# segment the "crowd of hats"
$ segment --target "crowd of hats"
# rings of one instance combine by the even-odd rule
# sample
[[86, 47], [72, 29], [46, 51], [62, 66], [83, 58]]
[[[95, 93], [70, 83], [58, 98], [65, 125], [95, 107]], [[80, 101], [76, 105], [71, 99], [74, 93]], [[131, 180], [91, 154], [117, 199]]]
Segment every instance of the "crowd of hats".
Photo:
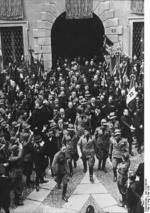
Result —
[[[59, 59], [56, 66], [50, 71], [41, 71], [39, 75], [39, 69], [32, 65], [28, 67], [24, 61], [20, 65], [12, 64], [4, 72], [0, 73], [0, 127], [6, 127], [8, 124], [8, 128], [19, 128], [21, 123], [23, 129], [30, 129], [30, 125], [25, 121], [31, 116], [34, 109], [42, 106], [53, 107], [53, 113], [59, 114], [58, 119], [53, 118], [50, 122], [50, 129], [53, 130], [58, 126], [58, 122], [62, 115], [64, 114], [69, 102], [71, 102], [75, 108], [77, 113], [89, 115], [91, 112], [89, 105], [96, 102], [96, 112], [98, 112], [104, 101], [106, 104], [109, 98], [116, 99], [116, 89], [120, 90], [119, 96], [123, 96], [127, 94], [130, 83], [130, 81], [123, 83], [120, 79], [119, 71], [113, 74], [110, 72], [110, 68], [106, 62], [99, 62], [95, 57], [90, 60], [86, 60], [78, 58], [73, 59], [75, 60], [70, 61], [66, 59]], [[134, 75], [136, 82], [136, 89], [142, 102], [143, 100], [143, 78], [141, 77], [143, 74], [143, 61], [133, 60], [130, 64], [129, 58], [122, 55], [120, 62], [120, 69], [122, 68], [124, 63], [128, 62], [129, 65], [126, 76], [129, 80]], [[112, 112], [106, 116], [110, 120], [116, 118], [115, 112]], [[68, 125], [68, 130], [72, 130], [74, 126], [67, 121]], [[115, 134], [120, 134], [116, 132]]]

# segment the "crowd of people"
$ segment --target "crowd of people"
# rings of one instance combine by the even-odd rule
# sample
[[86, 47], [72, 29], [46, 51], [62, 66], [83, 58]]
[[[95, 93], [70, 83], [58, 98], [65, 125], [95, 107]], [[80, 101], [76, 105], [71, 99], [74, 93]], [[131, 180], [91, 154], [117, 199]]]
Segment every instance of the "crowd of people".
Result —
[[[132, 61], [127, 57], [117, 52], [110, 61], [99, 62], [95, 57], [89, 60], [80, 58], [68, 59], [58, 59], [56, 66], [49, 72], [44, 70], [42, 64], [38, 61], [32, 61], [30, 66], [22, 59], [20, 66], [16, 62], [9, 64], [8, 68], [0, 73], [0, 206], [4, 208], [7, 213], [9, 213], [9, 199], [8, 192], [13, 192], [13, 202], [17, 205], [23, 205], [23, 176], [26, 176], [26, 187], [32, 186], [32, 174], [34, 170], [36, 175], [34, 182], [37, 193], [40, 189], [40, 184], [45, 182], [45, 172], [47, 167], [51, 167], [51, 174], [60, 189], [63, 183], [62, 198], [67, 203], [68, 199], [66, 195], [68, 182], [73, 175], [77, 166], [77, 162], [81, 157], [83, 164], [83, 173], [89, 169], [89, 176], [91, 183], [94, 183], [93, 174], [93, 170], [95, 163], [95, 158], [98, 159], [97, 169], [107, 172], [106, 163], [109, 156], [113, 166], [114, 182], [117, 182], [118, 188], [122, 196], [122, 206], [127, 206], [129, 213], [134, 213], [141, 199], [143, 193], [143, 189], [139, 192], [136, 190], [145, 183], [141, 173], [129, 175], [130, 161], [130, 156], [134, 156], [133, 149], [133, 144], [136, 140], [137, 151], [141, 154], [144, 141], [144, 90], [143, 86], [144, 76], [144, 62], [137, 60], [135, 56]], [[131, 108], [126, 103], [127, 96], [132, 86], [135, 86], [136, 94], [135, 101]], [[135, 177], [138, 175], [141, 179], [135, 188]], [[128, 202], [131, 195], [135, 202]]]

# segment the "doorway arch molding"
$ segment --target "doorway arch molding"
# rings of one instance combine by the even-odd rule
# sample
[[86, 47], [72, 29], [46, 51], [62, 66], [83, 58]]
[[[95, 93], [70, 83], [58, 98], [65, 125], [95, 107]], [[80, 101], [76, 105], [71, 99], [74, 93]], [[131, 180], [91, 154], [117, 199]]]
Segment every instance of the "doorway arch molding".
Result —
[[[46, 69], [50, 69], [52, 65], [52, 60], [51, 39], [51, 33], [52, 27], [56, 19], [59, 15], [65, 11], [65, 6], [61, 10], [58, 6], [58, 1], [56, 0], [47, 0], [47, 2], [40, 5], [41, 8], [39, 16], [39, 20], [37, 20], [37, 28], [33, 29], [34, 50], [38, 57], [42, 53], [43, 53], [44, 59], [44, 64]], [[93, 12], [100, 18], [103, 23], [105, 30], [106, 35], [113, 41], [115, 45], [119, 45], [119, 35], [121, 35], [123, 31], [122, 26], [119, 26], [119, 22], [118, 18], [115, 17], [115, 11], [112, 9], [111, 4], [111, 0], [101, 1], [93, 0]]]

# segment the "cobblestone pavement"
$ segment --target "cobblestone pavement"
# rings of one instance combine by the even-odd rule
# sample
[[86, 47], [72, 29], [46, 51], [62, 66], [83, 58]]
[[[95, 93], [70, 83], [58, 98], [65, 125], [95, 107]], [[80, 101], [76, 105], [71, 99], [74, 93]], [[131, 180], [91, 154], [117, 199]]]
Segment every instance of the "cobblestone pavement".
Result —
[[[109, 160], [107, 160], [107, 166], [106, 164], [107, 169], [107, 173], [105, 173], [102, 171], [98, 171], [97, 168], [97, 161], [96, 161], [94, 169], [94, 172], [99, 181], [104, 185], [107, 190], [115, 199], [118, 202], [121, 197], [118, 191], [117, 184], [113, 182], [113, 179], [112, 166]], [[78, 162], [78, 166], [75, 170], [74, 168], [74, 174], [72, 178], [70, 179], [68, 187], [68, 197], [70, 197], [73, 192], [80, 183], [83, 177], [84, 177], [84, 173], [82, 172], [82, 168], [83, 169], [81, 160], [79, 160]], [[44, 201], [43, 204], [48, 205], [52, 206], [50, 207], [55, 207], [59, 208], [63, 206], [64, 202], [62, 201], [61, 196], [62, 190], [59, 190], [55, 187]], [[134, 155], [135, 156], [131, 157], [131, 167], [130, 165], [131, 170], [135, 171], [137, 168], [140, 162], [143, 162], [144, 158], [144, 154], [138, 154], [136, 151], [136, 149], [134, 149]]]
[[[62, 196], [62, 189], [58, 190], [57, 187], [54, 187], [50, 194], [48, 196], [44, 201], [43, 203], [46, 205], [51, 205], [49, 206], [54, 207], [61, 208], [63, 206], [64, 202], [61, 198]], [[75, 189], [76, 189], [77, 185], [79, 185], [84, 176], [84, 172], [83, 174], [81, 167], [81, 163], [82, 162], [78, 161], [78, 166], [75, 170], [74, 168], [74, 174], [72, 178], [71, 177], [69, 181], [67, 193], [67, 194], [69, 198]]]
[[[106, 173], [97, 170], [98, 161], [96, 160], [94, 171], [94, 176], [96, 181], [94, 185], [88, 183], [86, 186], [87, 180], [89, 183], [89, 176], [88, 171], [85, 175], [83, 172], [83, 167], [81, 159], [77, 162], [79, 164], [75, 170], [74, 168], [74, 173], [73, 177], [69, 181], [67, 194], [69, 199], [69, 203], [75, 203], [75, 209], [80, 203], [81, 209], [80, 213], [82, 213], [82, 211], [87, 205], [87, 203], [93, 205], [96, 210], [95, 202], [91, 196], [88, 198], [89, 195], [94, 192], [93, 196], [97, 197], [98, 203], [100, 200], [100, 207], [97, 208], [97, 213], [104, 213], [100, 208], [104, 203], [105, 199], [103, 194], [103, 190], [107, 190], [107, 196], [113, 196], [106, 199], [110, 201], [110, 200], [114, 199], [117, 204], [120, 198], [120, 195], [118, 191], [117, 184], [113, 182], [113, 178], [112, 167], [111, 163], [108, 158], [106, 166], [108, 172]], [[24, 207], [19, 207], [21, 208], [14, 209], [13, 213], [27, 213], [27, 210], [34, 210], [31, 212], [40, 213], [46, 213], [53, 209], [57, 209], [59, 213], [60, 213], [60, 210], [64, 210], [66, 203], [61, 199], [62, 193], [62, 189], [58, 190], [55, 182], [52, 177], [48, 173], [47, 178], [49, 178], [49, 183], [45, 184], [46, 185], [40, 184], [41, 189], [40, 189], [39, 193], [32, 189], [32, 192], [27, 197], [24, 202], [25, 203]], [[144, 154], [138, 154], [134, 148], [134, 155], [131, 159], [131, 170], [136, 170], [140, 162], [143, 162], [144, 158]], [[98, 198], [97, 196], [102, 196]], [[122, 210], [119, 212], [123, 212]]]
[[[118, 202], [121, 197], [120, 196], [119, 190], [118, 192], [117, 184], [113, 182], [113, 176], [112, 169], [112, 165], [111, 165], [109, 160], [107, 160], [106, 169], [107, 167], [107, 173], [103, 173], [105, 172], [95, 170], [97, 178], [99, 179], [110, 193]], [[144, 161], [144, 153], [138, 154], [135, 148], [133, 150], [134, 154], [135, 155], [130, 158], [131, 161], [130, 170], [135, 171], [136, 171], [137, 168], [140, 163]], [[96, 169], [96, 166], [95, 167]]]

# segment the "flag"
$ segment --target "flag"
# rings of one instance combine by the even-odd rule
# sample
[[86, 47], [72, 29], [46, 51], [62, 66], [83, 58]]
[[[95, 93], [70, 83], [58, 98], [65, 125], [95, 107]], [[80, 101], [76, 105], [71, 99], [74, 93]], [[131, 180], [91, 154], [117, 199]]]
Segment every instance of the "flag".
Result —
[[41, 54], [40, 61], [39, 62], [39, 66], [38, 75], [39, 77], [43, 77], [44, 71], [44, 57], [42, 52]]
[[126, 100], [126, 103], [131, 113], [132, 112], [135, 110], [136, 104], [136, 99], [137, 93], [135, 89], [135, 84], [136, 84], [135, 80], [135, 76], [131, 76], [131, 78], [129, 90]]

